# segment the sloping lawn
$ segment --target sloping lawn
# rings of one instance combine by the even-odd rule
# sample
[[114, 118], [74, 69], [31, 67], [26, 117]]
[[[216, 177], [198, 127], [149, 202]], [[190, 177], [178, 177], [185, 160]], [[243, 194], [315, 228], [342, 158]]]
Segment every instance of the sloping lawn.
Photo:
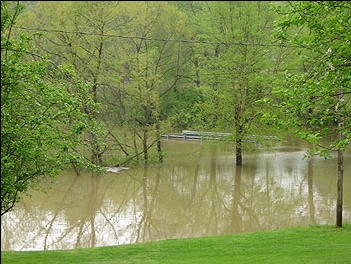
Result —
[[138, 243], [136, 244], [84, 249], [51, 251], [25, 251], [21, 252], [7, 251], [1, 251], [1, 263], [6, 264], [10, 263], [23, 264], [76, 263], [80, 264], [87, 263], [157, 263], [161, 264], [168, 263], [197, 263], [201, 264], [212, 263], [292, 263], [327, 263], [351, 263], [351, 224], [344, 224], [343, 228], [337, 228], [333, 226], [316, 226], [288, 228], [280, 230], [220, 236], [185, 239], [167, 240], [155, 242]]

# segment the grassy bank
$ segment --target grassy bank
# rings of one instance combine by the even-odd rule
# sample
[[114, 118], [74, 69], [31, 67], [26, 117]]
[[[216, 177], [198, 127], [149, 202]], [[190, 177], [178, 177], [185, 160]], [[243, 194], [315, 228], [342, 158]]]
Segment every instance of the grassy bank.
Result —
[[18, 264], [80, 263], [158, 263], [162, 264], [167, 263], [238, 263], [342, 263], [351, 263], [351, 224], [344, 224], [344, 228], [337, 228], [333, 226], [321, 226], [297, 227], [280, 230], [232, 235], [163, 241], [106, 247], [71, 250], [49, 251], [27, 251], [21, 252], [1, 251], [1, 264], [14, 263]]

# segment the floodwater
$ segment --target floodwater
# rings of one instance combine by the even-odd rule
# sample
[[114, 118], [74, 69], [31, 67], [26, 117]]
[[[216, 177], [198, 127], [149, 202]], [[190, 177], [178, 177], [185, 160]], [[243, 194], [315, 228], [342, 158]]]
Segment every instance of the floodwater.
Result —
[[[87, 173], [76, 176], [73, 171], [64, 172], [55, 179], [45, 179], [42, 186], [47, 190], [47, 194], [32, 190], [31, 198], [25, 197], [14, 209], [1, 218], [1, 250], [51, 250], [95, 247], [170, 239], [209, 236], [278, 229], [287, 227], [317, 224], [335, 224], [336, 220], [337, 161], [336, 157], [326, 160], [322, 158], [301, 159], [307, 149], [302, 146], [287, 146], [283, 143], [268, 149], [262, 147], [244, 154], [242, 167], [235, 167], [235, 156], [231, 146], [217, 142], [186, 141], [180, 140], [165, 140], [162, 145], [167, 152], [166, 161], [161, 165], [156, 165], [143, 168], [123, 170], [116, 173], [106, 173], [99, 175]], [[351, 152], [344, 155], [344, 180], [343, 223], [351, 223]]]

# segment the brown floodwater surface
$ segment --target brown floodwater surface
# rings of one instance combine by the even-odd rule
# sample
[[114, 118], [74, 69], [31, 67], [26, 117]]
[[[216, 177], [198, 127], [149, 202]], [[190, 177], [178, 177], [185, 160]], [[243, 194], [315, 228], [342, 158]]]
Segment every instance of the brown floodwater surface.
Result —
[[[30, 190], [31, 197], [25, 197], [12, 211], [1, 217], [1, 250], [51, 250], [95, 247], [170, 239], [220, 235], [269, 230], [294, 226], [317, 224], [329, 224], [334, 225], [336, 220], [337, 160], [336, 156], [327, 160], [323, 158], [303, 159], [306, 148], [298, 146], [287, 146], [279, 145], [272, 148], [260, 148], [243, 154], [243, 166], [235, 167], [235, 155], [230, 146], [217, 142], [209, 142], [174, 140], [165, 140], [162, 145], [167, 154], [164, 164], [140, 168], [124, 170], [114, 173], [109, 172], [98, 175], [90, 173], [82, 173], [78, 176], [72, 171], [65, 171], [54, 179], [44, 179], [42, 185], [47, 190], [47, 194], [40, 191]], [[345, 153], [343, 215], [343, 223], [351, 223], [351, 153]]]

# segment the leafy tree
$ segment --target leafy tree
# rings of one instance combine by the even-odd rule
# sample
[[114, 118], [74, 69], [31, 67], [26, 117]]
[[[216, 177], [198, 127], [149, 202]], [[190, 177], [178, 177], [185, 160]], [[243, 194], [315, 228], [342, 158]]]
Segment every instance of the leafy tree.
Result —
[[93, 100], [89, 96], [88, 92], [90, 88], [89, 84], [81, 80], [69, 66], [55, 65], [50, 61], [38, 55], [31, 45], [31, 38], [23, 34], [16, 34], [15, 25], [16, 20], [25, 7], [17, 2], [11, 2], [1, 1], [1, 15], [2, 19], [1, 28], [1, 214], [8, 212], [20, 199], [21, 194], [26, 194], [29, 187], [37, 187], [42, 177], [52, 177], [57, 175], [60, 171], [73, 165], [94, 170], [100, 169], [89, 162], [82, 153], [87, 143], [87, 131], [99, 131], [93, 119], [87, 115], [85, 109], [94, 112], [96, 107]]
[[[168, 115], [166, 106], [167, 93], [179, 89], [186, 73], [186, 65], [190, 58], [187, 46], [171, 40], [187, 39], [189, 30], [186, 23], [186, 17], [172, 6], [165, 2], [102, 2], [40, 2], [22, 23], [24, 26], [30, 22], [32, 26], [36, 26], [47, 30], [46, 36], [38, 40], [37, 45], [48, 53], [54, 61], [72, 63], [78, 73], [93, 84], [91, 91], [96, 102], [100, 103], [98, 119], [103, 121], [109, 129], [107, 136], [109, 144], [106, 149], [95, 149], [94, 153], [99, 155], [108, 152], [118, 157], [118, 152], [123, 152], [125, 159], [120, 164], [142, 155], [147, 161], [149, 149], [156, 144], [160, 154], [160, 136], [161, 118], [166, 119]], [[55, 13], [55, 19], [52, 18]]]
[[129, 42], [131, 51], [129, 54], [130, 61], [127, 63], [130, 70], [129, 81], [125, 84], [132, 115], [127, 115], [135, 126], [134, 134], [142, 141], [142, 151], [145, 163], [148, 163], [148, 150], [152, 145], [156, 144], [158, 153], [159, 161], [162, 161], [162, 156], [160, 136], [161, 132], [161, 118], [166, 119], [169, 114], [165, 110], [165, 103], [174, 104], [174, 101], [167, 101], [169, 93], [183, 89], [184, 82], [183, 81], [186, 77], [191, 55], [189, 47], [183, 43], [178, 42], [179, 39], [187, 39], [191, 32], [187, 26], [186, 22], [187, 20], [185, 15], [169, 4], [164, 2], [152, 2], [142, 3], [138, 2], [138, 6], [129, 7], [124, 9], [129, 16], [130, 23], [128, 25], [133, 35], [138, 36]]
[[337, 207], [336, 222], [337, 227], [342, 227], [343, 158], [343, 152], [350, 147], [351, 135], [351, 25], [351, 3], [346, 1], [304, 1], [300, 2], [288, 2], [276, 8], [276, 12], [280, 15], [276, 25], [276, 35], [282, 44], [294, 45], [301, 50], [300, 55], [304, 66], [302, 72], [296, 74], [287, 71], [285, 80], [276, 87], [275, 92], [279, 97], [278, 105], [284, 114], [284, 123], [289, 130], [293, 130], [295, 135], [311, 143], [313, 147], [306, 153], [308, 157], [319, 155], [328, 159], [335, 150], [338, 154]]
[[206, 46], [199, 44], [199, 51], [203, 56], [199, 60], [200, 76], [199, 80], [203, 101], [195, 105], [199, 126], [206, 129], [224, 130], [228, 132], [233, 132], [233, 139], [236, 144], [236, 166], [242, 166], [242, 159], [243, 141], [248, 134], [259, 134], [263, 126], [259, 121], [263, 113], [262, 109], [263, 105], [258, 103], [260, 99], [270, 94], [272, 79], [275, 72], [274, 49], [269, 45], [270, 41], [269, 37], [273, 28], [272, 12], [269, 7], [269, 3], [256, 1], [252, 2], [236, 1], [232, 2], [226, 1], [211, 1], [203, 3], [202, 14], [197, 14], [197, 24], [201, 41], [207, 42]]
[[[106, 115], [104, 110], [111, 108], [115, 110], [115, 107], [110, 107], [111, 93], [105, 91], [110, 89], [111, 83], [118, 83], [120, 77], [115, 74], [120, 72], [121, 65], [123, 62], [121, 54], [116, 52], [115, 46], [109, 35], [114, 33], [117, 35], [116, 30], [119, 24], [117, 19], [120, 15], [118, 7], [118, 2], [91, 2], [58, 1], [54, 2], [38, 2], [30, 11], [25, 18], [21, 20], [21, 25], [26, 25], [31, 24], [31, 28], [39, 28], [47, 31], [35, 40], [38, 48], [44, 54], [50, 55], [50, 59], [58, 63], [68, 63], [73, 65], [76, 72], [88, 82], [92, 83], [90, 93], [95, 103], [100, 103], [99, 116], [97, 112], [88, 114], [93, 115], [101, 121]], [[91, 149], [91, 159], [95, 164], [102, 165], [102, 155], [106, 150], [104, 145], [98, 141], [102, 140], [95, 134], [92, 131], [90, 135]], [[101, 107], [104, 101], [104, 106], [109, 105], [109, 107]], [[119, 57], [119, 62], [114, 58]]]

